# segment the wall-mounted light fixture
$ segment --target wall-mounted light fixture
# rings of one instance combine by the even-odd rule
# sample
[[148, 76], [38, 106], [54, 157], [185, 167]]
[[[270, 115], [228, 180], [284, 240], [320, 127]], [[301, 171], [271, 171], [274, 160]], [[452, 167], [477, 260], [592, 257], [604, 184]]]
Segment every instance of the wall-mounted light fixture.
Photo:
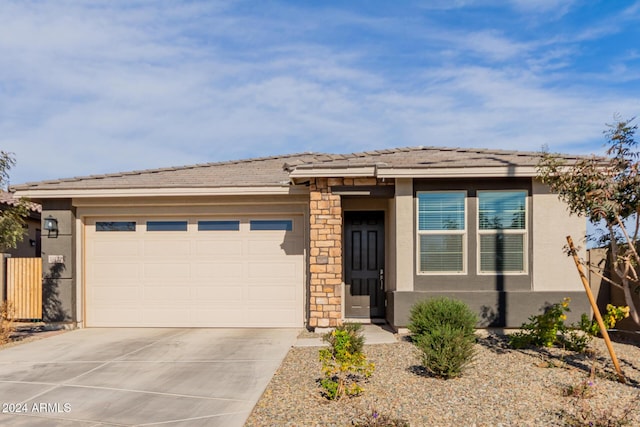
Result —
[[57, 237], [58, 235], [58, 223], [57, 219], [51, 216], [46, 217], [44, 220], [43, 226], [44, 230], [48, 231], [48, 237]]

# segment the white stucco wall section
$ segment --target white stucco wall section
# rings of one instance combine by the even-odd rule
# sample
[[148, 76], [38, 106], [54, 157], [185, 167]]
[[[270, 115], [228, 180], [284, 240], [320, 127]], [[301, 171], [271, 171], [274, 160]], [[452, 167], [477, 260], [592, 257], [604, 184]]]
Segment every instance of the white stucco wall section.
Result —
[[413, 179], [408, 179], [402, 178], [395, 181], [395, 197], [392, 205], [395, 229], [395, 289], [398, 291], [414, 291], [414, 285], [414, 218]]
[[575, 215], [570, 216], [566, 205], [558, 199], [557, 194], [551, 194], [547, 186], [535, 180], [533, 180], [532, 204], [533, 254], [533, 291], [574, 291], [583, 289], [573, 259], [564, 253], [564, 248], [567, 243], [566, 236], [571, 235], [575, 245], [582, 248], [579, 253], [580, 258], [584, 258], [586, 249], [584, 238], [586, 234], [586, 219]]

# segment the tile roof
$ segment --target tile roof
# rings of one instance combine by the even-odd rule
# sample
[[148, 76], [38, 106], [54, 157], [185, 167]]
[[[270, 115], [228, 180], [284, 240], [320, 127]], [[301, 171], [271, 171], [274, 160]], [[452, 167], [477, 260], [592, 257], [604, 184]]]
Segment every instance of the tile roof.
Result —
[[15, 185], [11, 187], [11, 191], [21, 191], [33, 189], [43, 190], [92, 189], [156, 188], [194, 188], [282, 186], [289, 185], [288, 173], [283, 168], [284, 162], [297, 162], [304, 163], [317, 161], [315, 152], [296, 154], [201, 164], [186, 166], [144, 170], [52, 180]]
[[[289, 186], [289, 173], [294, 170], [302, 173], [306, 170], [313, 170], [329, 168], [343, 168], [363, 166], [375, 166], [379, 168], [423, 168], [428, 169], [439, 168], [494, 167], [536, 166], [540, 158], [540, 152], [526, 152], [484, 149], [431, 147], [407, 147], [346, 154], [304, 153], [175, 167], [52, 180], [15, 185], [11, 187], [11, 191], [42, 190], [70, 190], [152, 188], [197, 188]], [[562, 156], [568, 161], [574, 161], [584, 156]]]
[[[18, 204], [18, 199], [11, 193], [3, 191], [0, 191], [0, 204], [4, 205], [15, 206]], [[28, 202], [27, 205], [30, 211], [34, 212], [41, 213], [42, 209], [41, 205], [33, 202]]]
[[[536, 166], [541, 156], [541, 152], [532, 152], [466, 148], [426, 147], [421, 146], [371, 151], [338, 155], [328, 155], [323, 158], [317, 157], [320, 161], [286, 165], [289, 170], [300, 169], [341, 168], [363, 166], [374, 166], [386, 168], [449, 168], [482, 167]], [[567, 161], [577, 160], [580, 156], [564, 156]]]

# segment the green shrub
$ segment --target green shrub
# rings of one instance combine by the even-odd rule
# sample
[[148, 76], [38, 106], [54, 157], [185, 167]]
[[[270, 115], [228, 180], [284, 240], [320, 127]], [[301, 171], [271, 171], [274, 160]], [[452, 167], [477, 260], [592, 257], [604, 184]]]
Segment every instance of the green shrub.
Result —
[[524, 323], [521, 327], [522, 331], [512, 334], [509, 338], [510, 345], [515, 348], [536, 347], [551, 347], [558, 342], [558, 333], [567, 331], [564, 322], [566, 316], [565, 312], [569, 312], [569, 298], [565, 298], [562, 303], [558, 303], [548, 306], [545, 310], [543, 314], [529, 317], [529, 323]]
[[324, 339], [331, 345], [319, 351], [319, 357], [322, 364], [322, 371], [324, 376], [319, 382], [324, 391], [324, 396], [331, 400], [338, 400], [345, 396], [355, 396], [365, 391], [358, 382], [369, 377], [374, 371], [374, 363], [369, 363], [361, 350], [364, 343], [364, 338], [361, 334], [359, 325], [339, 327], [335, 330], [325, 335]]
[[[580, 322], [567, 326], [564, 322], [567, 317], [565, 313], [570, 312], [569, 304], [571, 298], [564, 298], [561, 303], [556, 303], [547, 307], [543, 314], [529, 317], [529, 321], [521, 326], [522, 331], [512, 334], [509, 338], [510, 345], [515, 348], [560, 346], [572, 351], [581, 352], [586, 351], [594, 336], [599, 333], [599, 328], [596, 322], [591, 320], [586, 314], [582, 314]], [[616, 307], [610, 304], [607, 307], [607, 312], [603, 317], [606, 326], [610, 328], [614, 327], [616, 322], [628, 316], [628, 307]]]
[[416, 347], [420, 350], [422, 363], [427, 372], [436, 377], [447, 379], [461, 375], [463, 368], [473, 359], [475, 339], [475, 326], [477, 322], [477, 316], [463, 302], [446, 298], [438, 298], [419, 302], [411, 308], [409, 330], [413, 333], [412, 338]]
[[421, 301], [415, 304], [410, 311], [410, 322], [408, 328], [415, 337], [422, 335], [439, 326], [448, 325], [462, 330], [465, 335], [473, 335], [477, 321], [477, 316], [462, 302], [444, 297]]
[[[352, 353], [362, 353], [365, 340], [362, 330], [362, 325], [357, 323], [346, 323], [335, 328], [336, 331], [345, 331], [349, 339], [349, 347]], [[323, 336], [323, 340], [328, 343], [331, 347], [335, 347], [336, 339], [336, 334], [328, 333]]]
[[427, 372], [436, 377], [445, 379], [454, 378], [460, 376], [464, 367], [472, 360], [474, 353], [475, 336], [467, 334], [460, 328], [446, 324], [435, 327], [427, 333], [415, 337], [414, 342], [421, 353], [422, 363]]

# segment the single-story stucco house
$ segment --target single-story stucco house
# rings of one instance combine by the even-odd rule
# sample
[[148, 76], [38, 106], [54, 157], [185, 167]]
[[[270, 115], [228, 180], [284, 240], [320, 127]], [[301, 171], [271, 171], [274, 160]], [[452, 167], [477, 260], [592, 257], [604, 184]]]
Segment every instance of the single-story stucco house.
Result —
[[[573, 261], [562, 253], [566, 234], [580, 242], [586, 233], [586, 220], [569, 214], [562, 202], [535, 178], [540, 153], [478, 149], [418, 147], [382, 150], [342, 155], [307, 153], [47, 181], [12, 186], [16, 195], [42, 204], [42, 221], [53, 220], [44, 229], [42, 247], [45, 284], [56, 299], [58, 319], [87, 327], [332, 327], [342, 321], [386, 321], [396, 329], [407, 325], [410, 307], [418, 300], [441, 295], [462, 299], [481, 316], [480, 326], [517, 327], [544, 306], [571, 296], [573, 313], [590, 312]], [[578, 157], [565, 156], [570, 163]]]

